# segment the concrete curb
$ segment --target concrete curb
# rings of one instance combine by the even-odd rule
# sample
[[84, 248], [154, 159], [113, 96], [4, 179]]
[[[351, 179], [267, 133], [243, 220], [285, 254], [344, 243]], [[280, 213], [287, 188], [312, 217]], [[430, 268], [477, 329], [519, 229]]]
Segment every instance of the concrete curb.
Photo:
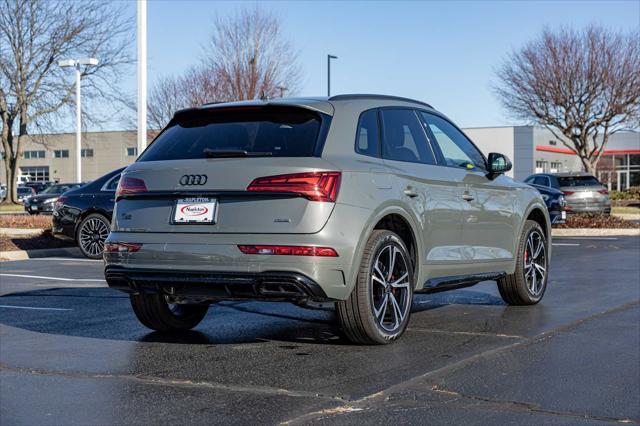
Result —
[[70, 247], [68, 248], [40, 249], [32, 250], [1, 251], [0, 252], [0, 259], [12, 261], [21, 260], [25, 260], [33, 258], [38, 258], [62, 256], [81, 256], [80, 250], [76, 247]]
[[0, 228], [0, 236], [17, 237], [29, 237], [38, 236], [44, 233], [45, 229], [39, 229], [17, 228]]
[[620, 218], [624, 220], [633, 220], [635, 221], [640, 220], [640, 214], [632, 213], [612, 213], [612, 217], [613, 216]]
[[601, 229], [593, 228], [585, 228], [581, 229], [577, 228], [566, 228], [562, 229], [552, 229], [552, 237], [587, 237], [610, 236], [640, 236], [640, 228]]

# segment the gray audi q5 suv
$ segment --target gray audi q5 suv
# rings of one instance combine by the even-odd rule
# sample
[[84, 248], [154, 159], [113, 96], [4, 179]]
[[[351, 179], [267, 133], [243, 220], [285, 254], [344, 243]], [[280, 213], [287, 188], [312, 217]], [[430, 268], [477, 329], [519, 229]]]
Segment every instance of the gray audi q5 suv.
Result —
[[130, 293], [132, 308], [142, 324], [154, 330], [169, 331], [192, 329], [203, 319], [210, 305], [218, 301], [252, 299], [289, 301], [311, 308], [334, 302], [345, 335], [355, 343], [382, 344], [396, 340], [407, 327], [414, 293], [428, 293], [465, 287], [487, 280], [496, 280], [503, 300], [515, 306], [539, 303], [546, 289], [551, 248], [550, 223], [545, 203], [537, 191], [504, 175], [512, 165], [501, 153], [485, 156], [450, 120], [426, 103], [398, 97], [374, 95], [341, 95], [328, 98], [285, 99], [212, 104], [180, 111], [135, 162], [123, 172], [117, 192], [111, 232], [105, 245], [106, 279], [111, 287]]

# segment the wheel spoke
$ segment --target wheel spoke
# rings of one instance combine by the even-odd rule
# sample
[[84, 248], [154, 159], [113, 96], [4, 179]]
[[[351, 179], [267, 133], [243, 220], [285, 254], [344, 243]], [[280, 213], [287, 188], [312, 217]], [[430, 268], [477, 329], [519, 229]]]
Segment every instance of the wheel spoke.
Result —
[[390, 281], [395, 267], [396, 257], [396, 253], [398, 252], [397, 248], [393, 247], [394, 246], [389, 246], [390, 250], [390, 261], [387, 273], [386, 281]]
[[544, 245], [541, 239], [538, 239], [537, 245], [534, 253], [533, 254], [533, 259], [538, 259], [538, 258], [542, 252], [544, 247]]
[[394, 294], [392, 293], [388, 293], [390, 294], [391, 302], [393, 306], [394, 312], [394, 317], [396, 321], [394, 328], [400, 325], [401, 323], [404, 319], [404, 314], [401, 309]]
[[391, 287], [398, 288], [408, 288], [409, 284], [408, 277], [408, 272], [407, 272], [394, 282], [390, 283]]
[[388, 298], [389, 300], [388, 294], [385, 294], [384, 298], [379, 308], [377, 309], [376, 310], [374, 306], [374, 314], [377, 319], [382, 323], [384, 320], [384, 316], [385, 316], [388, 304]]

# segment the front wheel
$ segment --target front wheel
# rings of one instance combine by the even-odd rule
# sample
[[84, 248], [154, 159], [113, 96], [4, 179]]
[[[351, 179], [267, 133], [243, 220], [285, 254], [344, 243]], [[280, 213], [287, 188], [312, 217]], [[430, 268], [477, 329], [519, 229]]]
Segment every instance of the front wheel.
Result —
[[349, 298], [336, 304], [338, 315], [345, 334], [352, 342], [362, 344], [384, 344], [391, 343], [402, 335], [409, 321], [413, 295], [414, 282], [413, 269], [407, 248], [397, 234], [386, 230], [375, 230], [367, 241], [355, 286]]
[[516, 267], [515, 272], [498, 281], [498, 289], [504, 301], [511, 305], [532, 305], [538, 303], [542, 298], [546, 290], [548, 277], [549, 261], [547, 253], [548, 244], [544, 231], [537, 222], [529, 220], [525, 223], [518, 247]]
[[205, 304], [176, 304], [170, 303], [166, 296], [158, 294], [148, 294], [141, 293], [129, 295], [132, 307], [137, 318], [144, 326], [157, 331], [166, 332], [186, 330], [192, 329], [200, 323], [207, 313], [209, 305]]

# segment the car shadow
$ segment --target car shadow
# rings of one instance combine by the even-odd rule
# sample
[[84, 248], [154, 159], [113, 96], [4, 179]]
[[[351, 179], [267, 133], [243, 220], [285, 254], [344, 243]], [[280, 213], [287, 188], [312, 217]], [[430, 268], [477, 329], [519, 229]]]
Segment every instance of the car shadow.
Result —
[[[40, 333], [124, 341], [177, 344], [208, 345], [255, 343], [277, 341], [295, 344], [347, 345], [351, 344], [342, 333], [334, 310], [309, 310], [284, 302], [234, 301], [221, 302], [212, 305], [206, 318], [196, 329], [178, 333], [151, 332], [140, 324], [133, 313], [127, 296], [107, 288], [54, 288], [6, 295], [0, 298], [0, 323], [10, 326]], [[459, 290], [454, 292], [415, 296], [411, 311], [416, 313], [455, 304], [476, 305], [499, 305], [503, 302], [494, 296], [481, 292], [466, 290]]]

